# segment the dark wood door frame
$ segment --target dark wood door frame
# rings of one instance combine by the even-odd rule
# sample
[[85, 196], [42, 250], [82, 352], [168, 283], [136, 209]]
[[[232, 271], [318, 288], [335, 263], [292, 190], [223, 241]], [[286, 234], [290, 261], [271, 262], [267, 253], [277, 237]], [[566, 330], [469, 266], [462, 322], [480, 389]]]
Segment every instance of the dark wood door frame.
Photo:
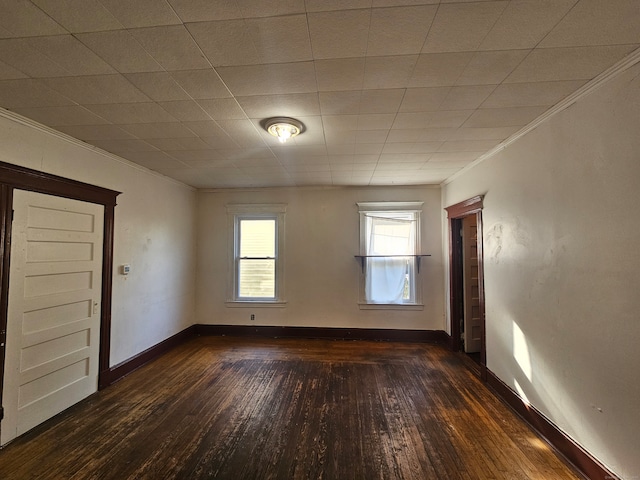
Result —
[[[11, 164], [0, 162], [0, 397], [1, 399], [4, 374], [6, 335], [7, 322], [12, 223], [13, 197], [13, 189], [18, 189], [104, 205], [104, 224], [102, 278], [102, 302], [100, 322], [99, 369], [99, 390], [109, 385], [109, 369], [112, 293], [114, 222], [114, 212], [119, 192]], [[0, 420], [3, 413], [0, 409]]]
[[478, 244], [477, 243], [479, 304], [481, 320], [480, 376], [485, 382], [487, 378], [486, 356], [485, 311], [484, 284], [482, 222], [483, 196], [477, 196], [445, 208], [448, 216], [449, 234], [449, 261], [450, 295], [451, 343], [452, 350], [457, 351], [461, 350], [461, 332], [459, 320], [464, 315], [463, 311], [462, 300], [464, 293], [462, 271], [462, 239], [460, 235], [460, 228], [462, 224], [462, 219], [472, 215], [476, 215]]

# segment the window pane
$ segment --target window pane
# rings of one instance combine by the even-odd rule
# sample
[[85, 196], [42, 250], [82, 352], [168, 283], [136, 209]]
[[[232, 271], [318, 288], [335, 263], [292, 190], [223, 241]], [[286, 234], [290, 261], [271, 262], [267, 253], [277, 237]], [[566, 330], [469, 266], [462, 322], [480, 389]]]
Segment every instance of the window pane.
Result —
[[415, 301], [415, 259], [417, 231], [417, 216], [412, 212], [397, 212], [374, 212], [365, 214], [365, 239], [366, 255], [374, 256], [368, 258], [365, 279], [365, 300], [370, 303], [411, 303]]
[[415, 222], [412, 215], [407, 218], [407, 214], [400, 215], [388, 214], [384, 216], [375, 216], [367, 217], [368, 229], [369, 234], [367, 240], [367, 255], [412, 255], [415, 251]]
[[271, 259], [263, 260], [254, 260], [240, 259], [238, 271], [239, 277], [238, 290], [240, 298], [275, 298], [275, 260]]
[[242, 219], [240, 222], [240, 257], [275, 257], [276, 223], [276, 219]]

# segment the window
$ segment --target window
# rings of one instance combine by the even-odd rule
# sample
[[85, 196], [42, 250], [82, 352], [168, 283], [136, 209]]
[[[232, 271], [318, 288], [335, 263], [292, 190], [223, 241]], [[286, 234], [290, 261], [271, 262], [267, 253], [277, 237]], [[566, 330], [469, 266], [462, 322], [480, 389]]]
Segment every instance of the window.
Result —
[[232, 249], [230, 272], [229, 301], [237, 303], [246, 302], [261, 303], [282, 303], [284, 281], [283, 277], [284, 215], [287, 206], [281, 205], [229, 205], [227, 209], [229, 217], [230, 242]]
[[420, 210], [423, 202], [377, 202], [375, 203], [358, 203], [360, 216], [361, 255], [363, 255], [361, 286], [361, 301], [365, 304], [402, 305], [419, 305], [421, 300], [417, 267], [418, 261], [416, 255], [420, 255]]

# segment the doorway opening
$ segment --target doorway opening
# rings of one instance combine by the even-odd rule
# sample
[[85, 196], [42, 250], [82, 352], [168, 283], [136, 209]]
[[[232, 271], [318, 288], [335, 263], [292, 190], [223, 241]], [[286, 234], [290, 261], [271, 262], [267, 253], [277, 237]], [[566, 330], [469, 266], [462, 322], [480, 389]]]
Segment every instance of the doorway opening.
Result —
[[482, 243], [482, 218], [483, 196], [478, 196], [446, 208], [449, 222], [450, 252], [450, 303], [452, 350], [464, 352], [479, 365], [480, 377], [485, 380], [487, 375], [486, 359], [484, 293]]

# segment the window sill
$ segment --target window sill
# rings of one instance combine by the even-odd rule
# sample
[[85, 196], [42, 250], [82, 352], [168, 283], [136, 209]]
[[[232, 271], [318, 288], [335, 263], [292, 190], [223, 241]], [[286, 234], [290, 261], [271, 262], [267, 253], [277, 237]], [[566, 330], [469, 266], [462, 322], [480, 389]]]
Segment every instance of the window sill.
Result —
[[419, 311], [424, 310], [424, 304], [393, 304], [371, 303], [363, 303], [361, 302], [357, 304], [361, 310], [412, 310]]
[[230, 301], [226, 301], [225, 306], [229, 308], [245, 308], [249, 307], [258, 308], [285, 308], [288, 303], [285, 301], [261, 301], [239, 300], [234, 300]]

